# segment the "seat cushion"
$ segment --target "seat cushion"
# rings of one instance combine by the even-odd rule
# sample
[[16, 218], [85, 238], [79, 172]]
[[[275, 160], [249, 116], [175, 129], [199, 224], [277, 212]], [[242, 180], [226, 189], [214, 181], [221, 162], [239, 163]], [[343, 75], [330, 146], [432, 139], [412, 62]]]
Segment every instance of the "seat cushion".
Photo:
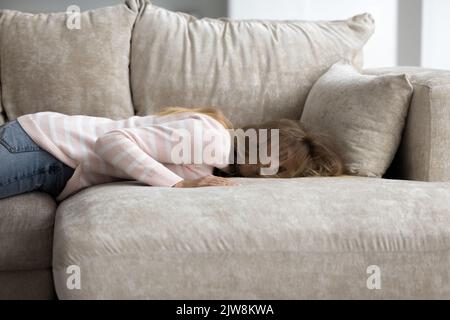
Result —
[[56, 208], [56, 204], [52, 197], [44, 193], [38, 192], [33, 192], [0, 200], [0, 271], [9, 271], [28, 270], [47, 269], [51, 267], [52, 255], [53, 230]]
[[[58, 208], [55, 225], [55, 241], [53, 266], [56, 291], [60, 299], [130, 299], [212, 299], [407, 298], [450, 298], [450, 183], [412, 182], [359, 177], [353, 178], [237, 179], [241, 186], [187, 189], [150, 187], [133, 182], [123, 182], [100, 185], [82, 191], [64, 201]], [[81, 290], [67, 290], [67, 267], [78, 266]], [[381, 290], [370, 290], [366, 287], [372, 266], [378, 266], [381, 273]]]
[[279, 118], [299, 119], [308, 93], [315, 81], [335, 62], [342, 58], [353, 60], [356, 66], [362, 67], [361, 54], [363, 47], [374, 31], [374, 21], [368, 13], [341, 21], [258, 21], [219, 19], [199, 19], [187, 14], [169, 11], [153, 5], [148, 1], [128, 0], [130, 7], [140, 5], [140, 10], [133, 33], [130, 70], [134, 106], [139, 116], [153, 113], [166, 106], [215, 106], [222, 109], [235, 126]]

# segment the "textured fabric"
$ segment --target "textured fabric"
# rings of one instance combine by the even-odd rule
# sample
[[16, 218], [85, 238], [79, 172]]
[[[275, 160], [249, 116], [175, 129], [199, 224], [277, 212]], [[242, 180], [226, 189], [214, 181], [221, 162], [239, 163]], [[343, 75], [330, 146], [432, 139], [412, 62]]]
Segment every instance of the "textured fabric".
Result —
[[450, 71], [437, 70], [409, 67], [391, 68], [365, 70], [365, 73], [378, 75], [387, 74], [397, 74], [401, 73], [408, 74], [414, 87], [414, 92], [402, 141], [391, 171], [394, 177], [411, 180], [432, 181], [450, 181]]
[[6, 121], [2, 104], [2, 91], [1, 86], [2, 88], [1, 79], [1, 56], [0, 59], [0, 125], [1, 125], [6, 122]]
[[[1, 125], [6, 122], [6, 121], [3, 108], [2, 106], [2, 102], [1, 85], [1, 77], [0, 79], [0, 125]], [[1, 68], [0, 70], [0, 78], [1, 76]], [[0, 63], [1, 65], [1, 60]]]
[[[17, 119], [29, 135], [44, 149], [69, 166], [75, 168], [75, 172], [56, 199], [60, 201], [83, 188], [98, 184], [115, 181], [119, 179], [136, 180], [148, 185], [171, 186], [184, 179], [195, 179], [212, 173], [213, 167], [223, 168], [228, 164], [231, 153], [231, 135], [218, 121], [204, 114], [186, 112], [162, 116], [151, 115], [145, 116], [135, 116], [121, 120], [113, 120], [105, 118], [84, 116], [70, 116], [53, 112], [42, 112], [23, 116]], [[184, 141], [190, 145], [191, 159], [173, 159], [172, 153]], [[215, 157], [208, 157], [206, 150], [209, 145], [214, 145]], [[203, 156], [194, 163], [197, 151]], [[175, 160], [184, 160], [182, 163]]]
[[71, 30], [65, 25], [72, 20], [66, 13], [46, 14], [30, 14], [7, 10], [0, 10], [0, 41], [1, 69], [2, 104], [10, 121], [21, 115], [42, 111], [56, 111], [69, 114], [80, 114], [118, 118], [133, 116], [133, 109], [129, 81], [129, 61], [131, 33], [137, 12], [133, 11], [124, 4], [81, 13], [80, 29]]
[[362, 75], [350, 65], [340, 61], [329, 69], [314, 85], [309, 95], [301, 118], [301, 122], [313, 129], [332, 138], [338, 152], [342, 156], [347, 172], [356, 175], [374, 177], [382, 177], [390, 165], [395, 155], [400, 142], [413, 90], [412, 86], [405, 75], [391, 76], [376, 76]]
[[0, 128], [0, 199], [34, 191], [41, 191], [49, 194], [55, 198], [62, 191], [65, 185], [74, 172], [74, 170], [60, 161], [36, 144], [21, 127], [16, 119], [3, 125]]
[[55, 201], [47, 194], [38, 192], [34, 192], [0, 200], [0, 271], [46, 269], [51, 266], [53, 230], [56, 207]]
[[223, 110], [235, 126], [282, 118], [299, 119], [308, 93], [314, 82], [335, 62], [342, 58], [354, 59], [360, 62], [360, 53], [364, 45], [374, 31], [374, 22], [369, 14], [359, 15], [345, 21], [323, 22], [289, 21], [236, 21], [224, 19], [198, 19], [182, 13], [176, 13], [148, 4], [142, 7], [133, 32], [131, 66], [131, 79], [133, 99], [137, 114], [143, 115], [155, 112], [165, 106], [216, 106]]
[[[356, 177], [332, 178], [257, 179], [234, 178], [241, 185], [234, 187], [214, 187], [191, 189], [167, 188], [145, 188], [133, 182], [112, 183], [86, 189], [62, 203], [58, 209], [55, 224], [55, 240], [53, 266], [56, 291], [60, 299], [135, 298], [166, 299], [268, 299], [335, 298], [339, 299], [390, 298], [450, 298], [450, 183], [424, 183]], [[382, 290], [367, 290], [367, 268], [371, 265], [380, 266]], [[78, 264], [81, 274], [81, 290], [68, 290], [66, 267]]]
[[41, 270], [17, 271], [0, 271], [0, 300], [50, 300], [56, 298], [53, 285], [52, 270], [50, 269], [43, 269]]

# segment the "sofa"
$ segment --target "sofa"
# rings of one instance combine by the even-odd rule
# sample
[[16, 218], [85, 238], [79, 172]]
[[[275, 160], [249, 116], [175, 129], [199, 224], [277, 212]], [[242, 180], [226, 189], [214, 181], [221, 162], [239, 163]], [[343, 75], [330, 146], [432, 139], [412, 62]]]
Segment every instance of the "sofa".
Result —
[[[59, 203], [45, 193], [34, 192], [0, 200], [0, 299], [449, 299], [450, 292], [450, 72], [411, 67], [362, 70], [366, 75], [407, 74], [414, 88], [402, 140], [392, 165], [383, 178], [354, 176], [280, 179], [233, 178], [239, 186], [184, 189], [146, 186], [136, 181], [120, 181], [87, 188]], [[121, 6], [102, 9], [101, 18], [93, 11], [81, 15], [87, 29], [93, 28], [87, 37], [99, 48], [78, 48], [85, 42], [70, 30], [70, 42], [54, 37], [65, 47], [77, 41], [77, 53], [52, 65], [44, 62], [56, 56], [57, 46], [43, 46], [51, 33], [41, 35], [41, 42], [19, 42], [13, 32], [41, 32], [40, 16], [24, 20], [21, 31], [15, 25], [23, 14], [6, 10], [0, 12], [0, 109], [4, 121], [12, 120], [21, 114], [47, 110], [119, 118], [148, 114], [166, 105], [217, 105], [235, 124], [284, 117], [299, 119], [311, 84], [345, 51], [340, 51], [322, 59], [328, 53], [316, 51], [307, 72], [289, 72], [292, 66], [277, 74], [264, 63], [274, 65], [289, 58], [292, 43], [283, 41], [284, 33], [295, 29], [220, 20], [199, 19], [157, 8], [158, 15], [145, 23], [138, 24], [153, 9], [148, 1], [132, 0]], [[319, 42], [330, 36], [335, 48], [342, 44], [356, 47], [351, 53], [355, 65], [362, 67], [361, 49], [367, 40], [359, 34], [352, 40], [337, 42], [336, 32], [316, 35]], [[249, 42], [256, 41], [260, 55], [247, 55], [236, 33]], [[353, 20], [343, 22], [346, 32], [372, 32]], [[121, 19], [114, 19], [116, 31], [100, 33], [121, 9]], [[61, 25], [62, 14], [46, 20], [45, 28]], [[234, 34], [232, 38], [222, 37], [222, 43], [215, 42], [214, 32]], [[324, 26], [301, 25], [304, 30], [320, 33]], [[35, 55], [38, 46], [40, 62], [25, 60], [27, 52]], [[166, 27], [162, 19], [175, 19], [179, 28]], [[374, 269], [379, 273], [378, 285], [369, 286]], [[183, 41], [191, 43], [190, 51], [177, 47]], [[151, 40], [143, 40], [145, 31], [157, 35]], [[271, 40], [264, 43], [264, 33], [271, 29]], [[69, 85], [74, 82], [72, 93], [60, 88]], [[253, 69], [246, 70], [247, 64], [262, 62]], [[67, 76], [58, 69], [62, 65], [68, 68]], [[370, 25], [370, 15], [361, 17]], [[326, 28], [341, 28], [327, 22]], [[33, 87], [35, 83], [44, 83], [39, 89]], [[224, 50], [211, 50], [211, 44]], [[82, 94], [91, 87], [93, 94]], [[203, 36], [201, 28], [210, 28]], [[286, 81], [282, 86], [272, 81]], [[31, 76], [23, 80], [24, 71]], [[221, 81], [213, 81], [219, 74]]]

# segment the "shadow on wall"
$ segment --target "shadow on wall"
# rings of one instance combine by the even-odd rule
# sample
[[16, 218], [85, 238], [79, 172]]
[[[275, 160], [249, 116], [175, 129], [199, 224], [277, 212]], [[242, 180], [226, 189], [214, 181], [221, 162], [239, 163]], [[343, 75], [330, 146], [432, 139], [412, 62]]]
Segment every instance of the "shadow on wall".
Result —
[[[113, 5], [124, 2], [124, 0], [1, 0], [0, 5], [0, 9], [10, 9], [33, 13], [46, 12], [64, 12], [69, 5], [78, 5], [82, 11]], [[153, 0], [152, 3], [170, 10], [187, 12], [199, 17], [210, 17], [214, 18], [227, 16], [228, 8], [228, 0]]]

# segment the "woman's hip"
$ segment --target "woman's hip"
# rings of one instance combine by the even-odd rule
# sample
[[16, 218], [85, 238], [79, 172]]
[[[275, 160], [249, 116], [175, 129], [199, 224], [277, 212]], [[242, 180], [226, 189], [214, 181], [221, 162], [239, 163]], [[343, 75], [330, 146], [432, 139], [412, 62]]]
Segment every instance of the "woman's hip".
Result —
[[0, 198], [37, 190], [46, 192], [56, 196], [64, 187], [74, 170], [57, 159], [34, 142], [23, 129], [16, 119], [1, 126], [0, 127]]

